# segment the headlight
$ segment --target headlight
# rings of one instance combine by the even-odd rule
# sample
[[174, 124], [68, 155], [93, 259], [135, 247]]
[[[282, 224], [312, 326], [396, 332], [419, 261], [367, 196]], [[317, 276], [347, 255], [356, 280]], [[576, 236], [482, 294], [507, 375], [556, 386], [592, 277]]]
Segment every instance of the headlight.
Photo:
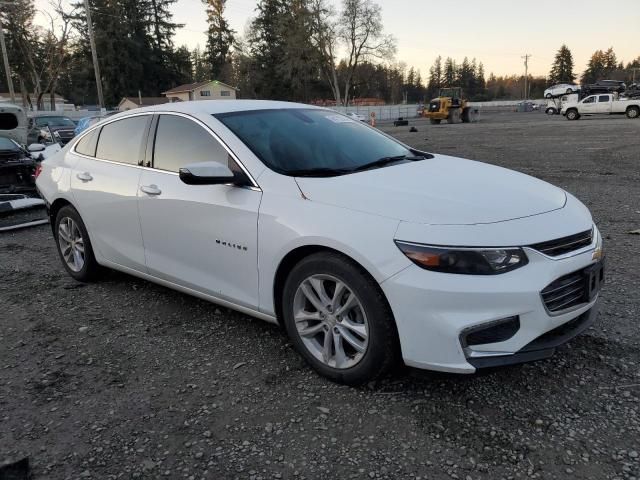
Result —
[[492, 275], [504, 273], [521, 267], [527, 264], [528, 260], [524, 251], [520, 248], [490, 249], [480, 248], [436, 247], [400, 241], [395, 241], [398, 248], [411, 260], [417, 265], [425, 269], [444, 273], [478, 275]]
[[40, 136], [45, 139], [50, 140], [52, 138], [50, 133], [48, 130], [44, 130], [44, 129], [40, 131]]

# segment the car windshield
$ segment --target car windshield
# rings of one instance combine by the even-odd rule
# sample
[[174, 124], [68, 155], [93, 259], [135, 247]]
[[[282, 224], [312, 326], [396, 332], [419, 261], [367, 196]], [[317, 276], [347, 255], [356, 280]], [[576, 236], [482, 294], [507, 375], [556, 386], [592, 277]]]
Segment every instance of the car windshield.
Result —
[[0, 137], [0, 151], [18, 151], [21, 149], [20, 148], [15, 142], [10, 139], [4, 137]]
[[36, 118], [35, 122], [37, 126], [49, 126], [53, 127], [64, 126], [75, 127], [73, 121], [66, 117], [60, 117], [53, 116], [49, 117], [42, 117]]
[[247, 145], [270, 169], [286, 175], [301, 176], [330, 176], [351, 173], [365, 168], [370, 165], [381, 167], [396, 161], [424, 159], [424, 156], [415, 157], [415, 153], [406, 147], [371, 128], [359, 122], [338, 113], [321, 109], [272, 109], [264, 110], [233, 112], [213, 115], [219, 120]]

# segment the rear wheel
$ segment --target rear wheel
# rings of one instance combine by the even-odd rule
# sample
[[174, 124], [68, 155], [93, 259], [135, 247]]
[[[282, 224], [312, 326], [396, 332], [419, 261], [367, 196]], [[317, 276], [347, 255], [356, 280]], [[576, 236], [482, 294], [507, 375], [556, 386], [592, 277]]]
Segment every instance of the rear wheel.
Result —
[[569, 87], [566, 91], [566, 94], [572, 94], [573, 90], [570, 88]]
[[556, 109], [552, 107], [550, 107], [546, 109], [545, 112], [547, 115], [555, 115], [556, 113]]
[[295, 348], [316, 371], [333, 381], [353, 385], [364, 383], [384, 375], [394, 364], [398, 356], [398, 342], [393, 317], [378, 285], [357, 265], [344, 256], [329, 252], [322, 252], [305, 258], [293, 268], [285, 283], [282, 301], [284, 325]]
[[636, 106], [631, 106], [627, 108], [626, 112], [626, 116], [631, 119], [638, 118], [640, 115], [640, 108]]
[[566, 112], [566, 118], [569, 120], [576, 120], [580, 118], [580, 116], [577, 110], [573, 109], [571, 109]]
[[441, 119], [437, 119], [431, 118], [430, 121], [430, 123], [436, 125], [441, 123]]
[[470, 107], [466, 107], [462, 112], [461, 119], [463, 123], [469, 123], [471, 120], [471, 109]]
[[96, 277], [99, 272], [100, 268], [95, 259], [88, 233], [84, 224], [77, 210], [71, 206], [68, 205], [60, 209], [56, 217], [55, 226], [54, 231], [59, 254], [65, 268], [70, 276], [79, 281], [88, 281]]
[[545, 96], [545, 98], [549, 99], [552, 98], [552, 94], [551, 93], [547, 93]]

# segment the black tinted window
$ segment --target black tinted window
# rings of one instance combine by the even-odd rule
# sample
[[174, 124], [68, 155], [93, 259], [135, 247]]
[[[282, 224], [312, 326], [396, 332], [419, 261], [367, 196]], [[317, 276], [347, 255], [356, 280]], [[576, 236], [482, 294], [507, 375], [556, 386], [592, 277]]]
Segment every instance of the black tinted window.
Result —
[[4, 113], [0, 113], [0, 130], [11, 130], [17, 128], [19, 124], [18, 119], [13, 113], [8, 113], [2, 112]]
[[279, 109], [235, 112], [214, 115], [237, 136], [268, 166], [274, 170], [286, 174], [295, 174], [301, 170], [338, 169], [351, 170], [384, 158], [413, 155], [407, 148], [377, 131], [338, 113], [322, 109]]
[[599, 96], [599, 102], [609, 102], [609, 96], [607, 95], [601, 95], [603, 96]]
[[76, 146], [76, 152], [85, 155], [93, 157], [95, 156], [98, 137], [98, 133], [99, 129], [95, 129], [86, 135], [80, 140]]
[[151, 117], [149, 116], [137, 116], [113, 122], [102, 127], [98, 143], [96, 155], [98, 158], [136, 165], [141, 157], [141, 150], [146, 131], [147, 124]]
[[589, 98], [585, 99], [583, 103], [587, 104], [590, 103], [595, 103], [595, 101], [596, 97], [587, 97]]
[[188, 164], [210, 161], [217, 161], [233, 169], [228, 153], [221, 144], [204, 129], [193, 121], [183, 117], [171, 115], [161, 115], [158, 123], [154, 151], [154, 167], [158, 169], [176, 172], [182, 167]]

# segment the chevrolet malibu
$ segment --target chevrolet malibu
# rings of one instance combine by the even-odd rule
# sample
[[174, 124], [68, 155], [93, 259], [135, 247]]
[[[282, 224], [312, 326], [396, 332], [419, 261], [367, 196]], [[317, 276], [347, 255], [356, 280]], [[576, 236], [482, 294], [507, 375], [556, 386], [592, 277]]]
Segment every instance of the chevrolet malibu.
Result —
[[95, 279], [103, 267], [119, 270], [283, 326], [300, 355], [319, 373], [338, 382], [358, 384], [385, 374], [398, 361], [417, 368], [459, 373], [544, 358], [589, 326], [595, 317], [598, 294], [604, 278], [602, 239], [587, 208], [568, 192], [526, 175], [483, 163], [419, 151], [368, 126], [329, 110], [290, 103], [257, 101], [197, 101], [143, 108], [117, 115], [85, 131], [58, 154], [44, 161], [36, 183], [48, 206], [54, 237], [64, 269], [77, 281]]

